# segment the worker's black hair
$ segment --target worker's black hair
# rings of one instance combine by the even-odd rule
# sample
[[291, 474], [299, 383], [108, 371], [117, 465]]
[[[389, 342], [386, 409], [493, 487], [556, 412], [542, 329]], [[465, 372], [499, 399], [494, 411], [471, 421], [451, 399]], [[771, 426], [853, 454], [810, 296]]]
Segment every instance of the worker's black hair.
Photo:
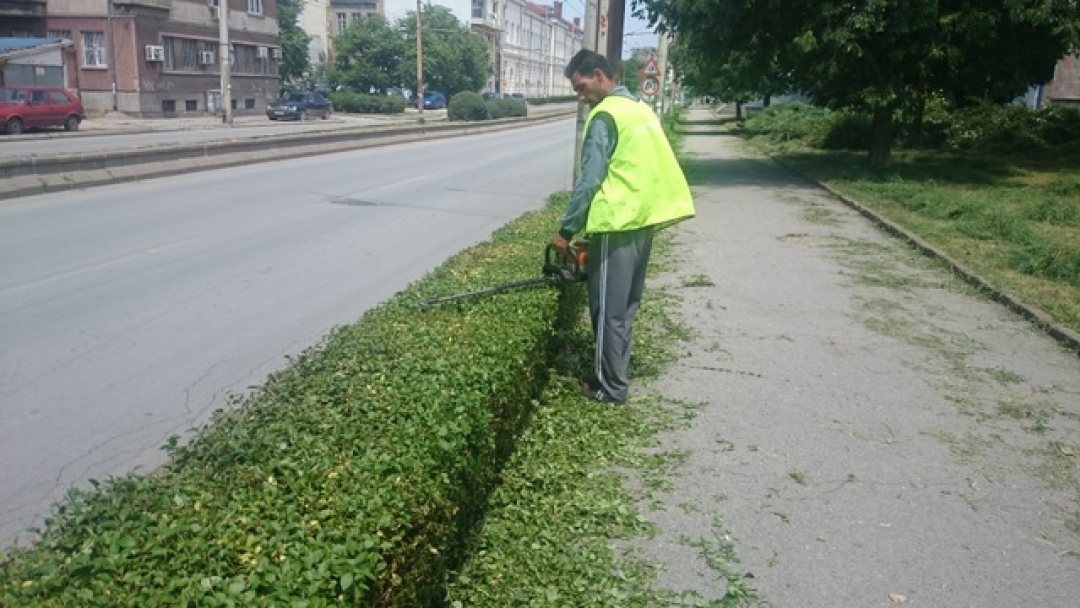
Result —
[[614, 73], [611, 65], [605, 56], [588, 49], [583, 49], [576, 53], [572, 58], [564, 71], [565, 78], [570, 78], [576, 73], [583, 76], [591, 76], [595, 70], [599, 69], [610, 79], [614, 79]]

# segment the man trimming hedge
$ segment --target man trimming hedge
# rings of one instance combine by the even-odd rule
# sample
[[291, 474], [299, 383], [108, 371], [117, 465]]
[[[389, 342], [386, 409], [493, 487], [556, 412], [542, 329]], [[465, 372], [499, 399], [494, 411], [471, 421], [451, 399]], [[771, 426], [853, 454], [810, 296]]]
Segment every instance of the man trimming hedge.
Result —
[[586, 122], [580, 160], [581, 170], [559, 230], [551, 242], [554, 247], [565, 254], [574, 235], [584, 231], [589, 241], [587, 265], [589, 302], [596, 347], [594, 377], [583, 381], [581, 394], [596, 401], [621, 404], [627, 399], [632, 326], [642, 295], [654, 232], [695, 215], [690, 189], [654, 111], [615, 82], [612, 67], [604, 56], [584, 48], [573, 57], [565, 70], [579, 101], [591, 106]]

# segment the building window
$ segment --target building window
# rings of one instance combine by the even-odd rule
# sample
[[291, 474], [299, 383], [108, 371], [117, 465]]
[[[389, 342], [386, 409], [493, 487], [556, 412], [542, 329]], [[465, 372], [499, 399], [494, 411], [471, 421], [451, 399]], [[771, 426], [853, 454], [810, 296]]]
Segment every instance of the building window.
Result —
[[83, 60], [84, 67], [106, 67], [104, 36], [104, 32], [82, 32]]
[[185, 110], [188, 112], [194, 112], [198, 110], [198, 101], [189, 99], [190, 100], [185, 100]]
[[255, 107], [255, 100], [253, 99], [245, 99], [245, 109], [254, 109]]
[[247, 12], [252, 14], [263, 15], [263, 0], [247, 0]]
[[343, 12], [336, 13], [337, 25], [337, 31], [338, 35], [343, 35], [347, 28], [348, 23], [347, 18], [347, 14]]
[[49, 30], [48, 37], [52, 38], [71, 39], [71, 30]]
[[197, 71], [197, 46], [195, 40], [187, 39], [183, 39], [181, 42], [182, 70], [187, 71]]
[[471, 5], [471, 15], [472, 19], [484, 19], [484, 7], [486, 0], [472, 0]]
[[163, 71], [170, 71], [174, 69], [174, 54], [175, 50], [174, 39], [171, 37], [162, 37], [162, 43], [164, 50]]
[[162, 100], [162, 113], [175, 113], [176, 109], [176, 104], [175, 100]]

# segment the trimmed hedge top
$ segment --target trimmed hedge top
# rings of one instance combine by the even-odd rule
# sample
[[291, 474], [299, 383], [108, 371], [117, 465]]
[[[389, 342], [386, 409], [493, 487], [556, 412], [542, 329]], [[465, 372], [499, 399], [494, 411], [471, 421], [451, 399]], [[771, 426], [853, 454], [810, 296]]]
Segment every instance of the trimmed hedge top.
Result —
[[68, 605], [292, 606], [361, 605], [416, 606], [440, 603], [448, 571], [462, 561], [466, 536], [478, 519], [516, 435], [546, 380], [546, 363], [559, 312], [559, 290], [537, 289], [428, 309], [417, 308], [420, 299], [538, 275], [541, 249], [567, 200], [561, 194], [543, 211], [530, 214], [498, 231], [491, 241], [467, 250], [352, 325], [340, 328], [269, 379], [256, 393], [217, 413], [187, 446], [168, 445], [173, 460], [166, 475], [114, 479], [88, 492], [72, 491], [68, 502], [47, 523], [42, 542], [29, 550], [15, 550], [0, 567], [0, 604], [7, 606]]

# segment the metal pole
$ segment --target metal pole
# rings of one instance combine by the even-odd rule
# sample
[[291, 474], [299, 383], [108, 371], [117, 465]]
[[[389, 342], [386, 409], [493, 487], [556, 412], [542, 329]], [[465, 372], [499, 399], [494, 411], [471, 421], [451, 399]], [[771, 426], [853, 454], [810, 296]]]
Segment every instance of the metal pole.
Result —
[[[583, 49], [597, 50], [598, 27], [600, 22], [598, 18], [600, 0], [587, 0], [583, 33]], [[573, 178], [576, 183], [580, 173], [580, 159], [584, 127], [589, 109], [583, 103], [579, 102], [575, 130], [575, 145], [573, 161]]]
[[424, 90], [423, 77], [422, 33], [421, 6], [421, 0], [416, 0], [416, 43], [417, 65], [416, 77], [417, 81], [417, 106], [419, 115], [423, 117], [424, 108], [423, 103]]
[[613, 69], [616, 82], [621, 82], [622, 61], [621, 59], [623, 46], [625, 11], [625, 0], [610, 0], [610, 6], [608, 10], [608, 33], [606, 43], [606, 56]]
[[663, 115], [669, 110], [667, 102], [668, 82], [668, 57], [670, 40], [667, 32], [659, 34], [658, 64], [659, 72], [659, 88], [660, 102], [659, 104], [660, 114]]
[[118, 97], [116, 69], [117, 71], [114, 32], [114, 9], [112, 0], [108, 0], [107, 9], [108, 38], [109, 62], [109, 69], [111, 80], [112, 110], [117, 112], [118, 108]]
[[233, 122], [231, 103], [231, 59], [228, 20], [228, 0], [218, 0], [219, 38], [219, 66], [223, 123], [231, 126]]

